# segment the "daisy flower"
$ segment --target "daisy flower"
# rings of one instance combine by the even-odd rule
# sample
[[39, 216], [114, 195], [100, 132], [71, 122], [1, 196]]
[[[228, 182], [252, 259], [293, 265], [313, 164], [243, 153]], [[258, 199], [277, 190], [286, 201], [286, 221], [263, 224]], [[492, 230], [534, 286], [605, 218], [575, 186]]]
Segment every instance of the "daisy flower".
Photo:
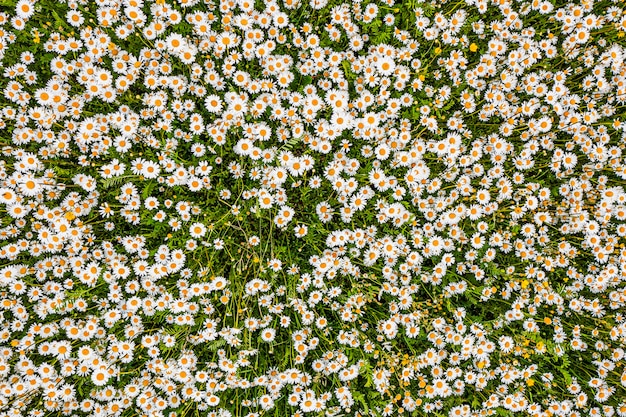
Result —
[[147, 179], [152, 179], [156, 178], [160, 175], [161, 167], [156, 163], [152, 161], [146, 161], [142, 163], [142, 167], [140, 173], [141, 175]]
[[102, 386], [106, 385], [109, 379], [111, 374], [111, 369], [104, 365], [101, 365], [92, 372], [91, 377], [92, 383], [97, 386]]
[[192, 237], [198, 239], [198, 238], [202, 238], [206, 233], [206, 227], [204, 224], [196, 222], [192, 224], [189, 228], [189, 232]]
[[376, 68], [379, 73], [384, 76], [389, 76], [393, 74], [396, 68], [396, 64], [394, 60], [388, 56], [385, 55], [376, 57]]
[[261, 331], [261, 337], [264, 342], [271, 342], [275, 339], [276, 335], [276, 330], [272, 328], [266, 328]]
[[299, 225], [294, 228], [294, 233], [297, 238], [302, 238], [308, 234], [308, 228], [307, 226], [302, 224], [303, 225]]
[[29, 19], [35, 12], [35, 2], [31, 0], [20, 0], [15, 4], [15, 9], [18, 17], [22, 19]]
[[43, 191], [43, 183], [41, 179], [35, 177], [31, 174], [23, 174], [19, 179], [19, 190], [23, 195], [28, 196], [35, 196]]

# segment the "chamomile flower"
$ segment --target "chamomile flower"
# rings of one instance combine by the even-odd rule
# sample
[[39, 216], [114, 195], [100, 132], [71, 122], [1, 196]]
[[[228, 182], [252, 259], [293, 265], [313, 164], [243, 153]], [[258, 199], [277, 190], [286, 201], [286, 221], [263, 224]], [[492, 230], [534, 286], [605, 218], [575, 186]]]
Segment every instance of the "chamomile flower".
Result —
[[43, 191], [44, 188], [42, 179], [38, 178], [31, 174], [23, 174], [19, 179], [19, 189], [20, 193], [26, 196], [35, 196]]
[[101, 365], [92, 372], [91, 376], [91, 380], [94, 385], [99, 386], [103, 386], [107, 384], [111, 375], [110, 368], [104, 365]]
[[383, 55], [376, 57], [376, 68], [379, 73], [384, 76], [388, 76], [393, 74], [396, 68], [396, 64], [394, 60], [390, 56]]
[[81, 27], [85, 20], [83, 15], [80, 11], [76, 10], [69, 10], [66, 14], [66, 20], [71, 26], [76, 27]]
[[205, 235], [207, 230], [205, 225], [197, 222], [192, 224], [189, 228], [189, 232], [192, 237], [197, 239], [201, 238]]
[[266, 328], [261, 331], [261, 337], [264, 342], [271, 342], [275, 339], [276, 335], [276, 330], [272, 328]]
[[29, 19], [35, 12], [35, 2], [31, 0], [19, 0], [15, 6], [15, 10], [19, 18], [24, 19]]
[[158, 164], [152, 161], [146, 161], [142, 164], [141, 175], [147, 179], [153, 179], [157, 178], [160, 174], [161, 168]]

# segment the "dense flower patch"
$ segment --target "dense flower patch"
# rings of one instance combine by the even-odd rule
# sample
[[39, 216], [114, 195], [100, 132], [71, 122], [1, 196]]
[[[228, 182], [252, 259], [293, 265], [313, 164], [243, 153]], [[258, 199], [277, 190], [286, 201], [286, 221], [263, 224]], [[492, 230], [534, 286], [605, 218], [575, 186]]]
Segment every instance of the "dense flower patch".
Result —
[[622, 154], [626, 141], [626, 15], [623, 1], [475, 0], [447, 1], [239, 0], [0, 0], [1, 135], [0, 186], [0, 415], [174, 416], [437, 415], [626, 416], [626, 285], [626, 168]]

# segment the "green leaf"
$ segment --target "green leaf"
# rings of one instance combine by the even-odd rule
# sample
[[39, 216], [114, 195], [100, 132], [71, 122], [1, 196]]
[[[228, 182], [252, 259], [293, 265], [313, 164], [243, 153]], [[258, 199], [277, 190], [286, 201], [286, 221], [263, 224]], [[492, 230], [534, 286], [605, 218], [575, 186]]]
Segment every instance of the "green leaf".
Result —
[[419, 7], [422, 9], [425, 16], [430, 17], [434, 15], [435, 9], [434, 7], [428, 4], [423, 4]]
[[358, 391], [354, 391], [356, 392], [353, 392], [353, 398], [359, 402], [363, 407], [365, 411], [365, 413], [369, 413], [369, 408], [366, 400], [362, 392]]
[[290, 150], [297, 144], [302, 141], [302, 137], [295, 137], [293, 138], [292, 138], [283, 145], [280, 149], [283, 150]]
[[106, 179], [103, 180], [101, 184], [104, 189], [114, 188], [112, 187], [119, 188], [124, 184], [129, 177], [125, 176], [120, 176], [118, 177], [114, 177]]
[[307, 75], [308, 76], [302, 76], [301, 75], [300, 80], [298, 85], [302, 88], [300, 90], [302, 91], [304, 87], [312, 83], [313, 82], [313, 78], [311, 76]]
[[55, 21], [56, 25], [64, 28], [68, 29], [69, 27], [66, 22], [64, 18], [63, 20], [55, 10], [53, 10], [51, 11]]
[[571, 385], [572, 381], [572, 378], [569, 372], [562, 367], [561, 366], [560, 370], [564, 378], [567, 385]]
[[154, 189], [156, 186], [156, 182], [150, 181], [149, 181], [143, 189], [142, 192], [142, 198], [145, 199], [151, 195], [153, 195], [151, 193]]
[[356, 74], [352, 71], [350, 62], [347, 60], [343, 60], [342, 63], [342, 67], [343, 67], [346, 78], [348, 81], [352, 81], [356, 78]]
[[227, 342], [223, 339], [218, 339], [218, 340], [211, 342], [205, 345], [209, 351], [216, 351], [220, 348], [224, 346], [226, 343]]
[[390, 30], [380, 31], [374, 38], [373, 36], [372, 43], [374, 44], [387, 43], [391, 38], [391, 34]]

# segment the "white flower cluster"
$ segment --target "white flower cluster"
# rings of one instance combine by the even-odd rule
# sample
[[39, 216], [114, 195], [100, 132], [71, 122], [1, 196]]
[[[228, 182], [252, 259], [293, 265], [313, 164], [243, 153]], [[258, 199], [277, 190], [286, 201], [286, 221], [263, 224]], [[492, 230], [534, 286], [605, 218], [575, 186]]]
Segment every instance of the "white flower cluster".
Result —
[[624, 107], [626, 103], [626, 13], [617, 0], [571, 2], [488, 0], [443, 1], [239, 0], [20, 0], [0, 14], [1, 111], [0, 210], [0, 415], [176, 416], [197, 413], [210, 416], [311, 415], [397, 415], [434, 412], [451, 416], [527, 415], [538, 416], [626, 416], [626, 315], [626, 189]]

